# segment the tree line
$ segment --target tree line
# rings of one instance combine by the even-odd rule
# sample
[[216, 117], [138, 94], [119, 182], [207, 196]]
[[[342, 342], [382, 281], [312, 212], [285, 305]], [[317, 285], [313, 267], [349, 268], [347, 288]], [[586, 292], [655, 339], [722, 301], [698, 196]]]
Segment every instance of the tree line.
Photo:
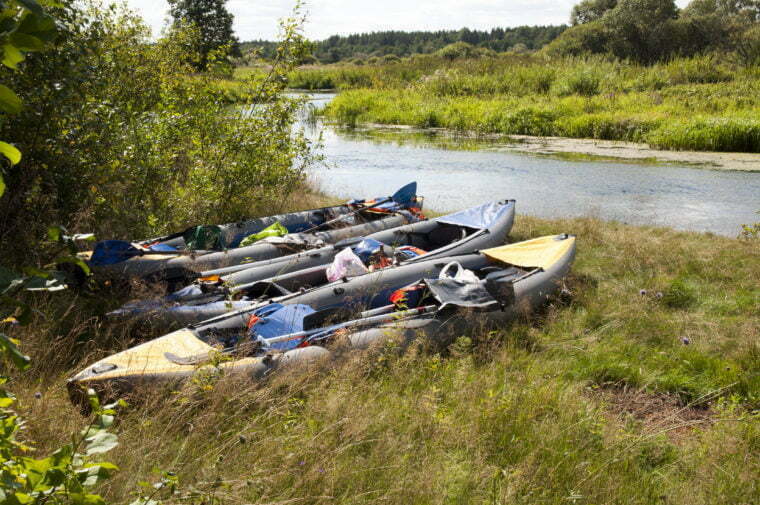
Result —
[[760, 64], [760, 0], [694, 0], [683, 9], [679, 9], [673, 0], [584, 0], [573, 8], [571, 15], [572, 26], [546, 48], [547, 54], [574, 55], [591, 53], [611, 55], [620, 59], [629, 59], [646, 65], [678, 56], [687, 56], [707, 52], [733, 53], [746, 65]]
[[[511, 50], [537, 50], [554, 40], [568, 27], [564, 25], [550, 26], [523, 26], [511, 28], [497, 28], [487, 31], [472, 30], [465, 28], [458, 30], [418, 31], [411, 32], [397, 31], [386, 31], [346, 35], [334, 35], [324, 40], [313, 43], [312, 54], [315, 60], [322, 63], [333, 63], [354, 58], [378, 57], [392, 55], [402, 57], [414, 54], [426, 54], [435, 52], [453, 43], [462, 42], [499, 52]], [[255, 40], [241, 43], [241, 49], [244, 54], [256, 51], [258, 57], [269, 60], [273, 58], [278, 43], [264, 40]]]

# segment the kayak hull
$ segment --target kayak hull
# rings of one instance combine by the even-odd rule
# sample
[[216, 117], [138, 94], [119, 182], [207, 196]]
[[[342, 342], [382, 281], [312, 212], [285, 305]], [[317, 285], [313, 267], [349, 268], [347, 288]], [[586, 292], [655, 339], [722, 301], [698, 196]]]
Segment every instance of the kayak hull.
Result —
[[[92, 267], [93, 272], [100, 277], [113, 279], [124, 278], [137, 278], [163, 280], [175, 283], [186, 283], [198, 276], [198, 272], [246, 263], [252, 263], [292, 254], [295, 250], [287, 244], [277, 244], [261, 242], [252, 245], [221, 251], [198, 251], [194, 253], [173, 255], [169, 254], [147, 254], [110, 265]], [[329, 244], [348, 238], [362, 236], [386, 229], [400, 226], [417, 219], [408, 212], [399, 212], [368, 222], [328, 231], [309, 234], [311, 242]]]
[[185, 326], [241, 309], [249, 302], [251, 309], [273, 301], [280, 303], [307, 303], [318, 309], [354, 302], [373, 304], [372, 300], [362, 295], [374, 290], [381, 299], [388, 291], [425, 276], [437, 276], [445, 262], [435, 262], [441, 258], [450, 258], [503, 244], [512, 228], [515, 216], [515, 201], [507, 200], [499, 204], [505, 208], [488, 228], [476, 231], [444, 225], [433, 219], [377, 232], [366, 237], [391, 246], [405, 245], [436, 233], [456, 234], [461, 232], [462, 238], [445, 243], [440, 247], [391, 267], [336, 283], [328, 283], [325, 273], [328, 265], [341, 250], [339, 245], [316, 249], [265, 262], [244, 270], [222, 277], [223, 283], [229, 287], [257, 284], [272, 286], [263, 301], [253, 302], [220, 300], [209, 303], [172, 298], [169, 305], [156, 305], [150, 310], [143, 310], [144, 305], [131, 312], [127, 310], [114, 313], [112, 317], [134, 317], [148, 320], [157, 327], [172, 327]]
[[[222, 316], [192, 327], [182, 329], [97, 362], [70, 379], [69, 388], [72, 400], [81, 399], [83, 391], [91, 387], [101, 391], [128, 391], [142, 384], [167, 384], [183, 380], [201, 371], [243, 374], [252, 379], [259, 379], [285, 367], [303, 367], [312, 362], [334, 356], [330, 350], [318, 345], [291, 350], [283, 353], [228, 360], [216, 360], [212, 357], [219, 352], [199, 337], [211, 330], [221, 333], [228, 331], [246, 332], [249, 309], [238, 314]], [[374, 278], [375, 282], [385, 282], [389, 285], [410, 284], [433, 276], [452, 260], [469, 270], [487, 272], [509, 272], [514, 297], [498, 309], [487, 312], [459, 312], [455, 317], [449, 312], [444, 318], [428, 315], [393, 322], [351, 333], [343, 340], [349, 349], [363, 349], [395, 336], [407, 342], [417, 338], [425, 338], [435, 342], [443, 343], [474, 331], [500, 328], [519, 317], [527, 317], [559, 291], [575, 257], [575, 238], [558, 236], [557, 240], [569, 241], [549, 266], [527, 270], [506, 265], [496, 265], [484, 254], [473, 254], [403, 266], [392, 273], [393, 281]], [[366, 275], [360, 283], [343, 283], [343, 285], [354, 284], [356, 289], [350, 292], [333, 293], [341, 297], [357, 294], [357, 298], [369, 299], [373, 296], [360, 291], [369, 287], [371, 275]], [[288, 302], [306, 304], [318, 298], [316, 293], [307, 293]], [[208, 356], [204, 363], [182, 362], [178, 357]], [[321, 290], [334, 290], [342, 284], [337, 283]], [[218, 361], [215, 366], [206, 363]]]

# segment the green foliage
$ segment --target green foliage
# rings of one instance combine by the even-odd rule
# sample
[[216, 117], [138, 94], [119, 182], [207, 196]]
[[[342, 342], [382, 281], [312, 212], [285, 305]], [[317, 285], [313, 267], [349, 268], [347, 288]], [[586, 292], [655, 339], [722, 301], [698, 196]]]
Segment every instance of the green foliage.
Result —
[[616, 7], [617, 3], [617, 0], [582, 0], [580, 3], [575, 5], [571, 12], [571, 24], [575, 26], [595, 21], [599, 19], [610, 10]]
[[749, 66], [757, 61], [758, 47], [756, 32], [760, 16], [760, 4], [755, 0], [694, 0], [681, 12], [672, 0], [585, 0], [574, 7], [571, 19], [574, 26], [544, 49], [545, 54], [558, 55], [576, 55], [586, 53], [603, 53], [648, 64], [678, 56], [691, 56], [708, 51], [733, 52], [744, 65]]
[[[118, 444], [117, 436], [108, 431], [112, 424], [118, 403], [101, 406], [94, 392], [90, 391], [89, 396], [94, 418], [90, 425], [81, 432], [79, 436], [72, 437], [72, 442], [61, 446], [47, 457], [38, 459], [23, 455], [33, 450], [29, 442], [21, 441], [17, 438], [25, 424], [11, 408], [15, 399], [9, 392], [0, 388], [0, 468], [0, 493], [3, 503], [33, 505], [54, 504], [77, 505], [104, 505], [106, 501], [99, 495], [91, 492], [92, 488], [113, 475], [119, 469], [116, 465], [96, 458], [112, 449]], [[0, 385], [6, 381], [2, 378]]]
[[303, 39], [295, 28], [285, 30], [286, 39], [276, 64], [264, 75], [253, 76], [237, 86], [236, 99], [251, 105], [242, 109], [230, 109], [228, 92], [220, 86], [219, 74], [227, 71], [215, 65], [216, 54], [208, 54], [210, 73], [193, 75], [192, 61], [200, 61], [201, 55], [193, 52], [200, 33], [194, 28], [173, 29], [156, 42], [150, 39], [148, 29], [130, 13], [114, 7], [104, 10], [77, 7], [73, 4], [62, 11], [62, 32], [58, 43], [43, 54], [30, 56], [21, 71], [8, 76], [12, 87], [24, 90], [25, 110], [0, 125], [0, 135], [25, 153], [22, 162], [5, 170], [5, 182], [12, 190], [0, 202], [4, 225], [0, 233], [8, 263], [27, 261], [29, 252], [46, 254], [33, 244], [46, 233], [46, 223], [61, 223], [72, 229], [95, 232], [98, 236], [128, 238], [156, 235], [200, 223], [234, 221], [286, 203], [287, 196], [301, 183], [304, 166], [310, 162], [309, 145], [303, 136], [290, 134], [299, 102], [282, 95], [283, 79], [298, 57]]
[[[52, 2], [45, 0], [39, 2], [35, 0], [12, 0], [2, 4], [0, 12], [0, 48], [1, 62], [5, 67], [16, 70], [19, 64], [25, 60], [25, 53], [40, 51], [56, 36], [57, 32], [54, 20], [45, 11], [42, 7]], [[22, 102], [13, 90], [0, 83], [0, 112], [7, 114], [16, 114], [22, 110]], [[0, 142], [0, 152], [12, 167], [21, 161], [21, 153], [18, 148], [6, 142]], [[3, 174], [4, 168], [0, 165], [0, 198], [5, 193], [6, 185]]]
[[226, 5], [227, 0], [169, 0], [170, 13], [174, 20], [175, 28], [180, 29], [184, 26], [194, 26], [198, 31], [198, 36], [194, 42], [194, 51], [200, 57], [192, 63], [199, 70], [204, 71], [214, 58], [214, 53], [221, 53], [225, 59], [227, 54], [234, 57], [241, 56], [239, 44], [232, 27], [233, 21], [233, 15], [227, 10]]
[[[522, 45], [527, 50], [535, 50], [539, 49], [554, 39], [567, 28], [563, 25], [558, 26], [524, 26], [509, 28], [495, 28], [489, 31], [470, 30], [466, 28], [459, 30], [444, 30], [432, 32], [414, 31], [383, 31], [368, 33], [345, 35], [336, 35], [315, 43], [313, 49], [315, 59], [324, 63], [332, 63], [354, 59], [364, 61], [369, 57], [382, 57], [388, 55], [403, 57], [418, 54], [431, 54], [452, 43], [464, 42], [476, 47], [501, 52], [510, 50], [517, 45]], [[263, 40], [257, 40], [241, 43], [243, 52], [254, 51], [263, 59], [272, 60], [276, 51], [277, 43]]]
[[673, 0], [620, 0], [614, 9], [610, 10], [601, 20], [609, 35], [607, 46], [610, 52], [619, 58], [629, 58], [647, 64], [660, 60], [676, 52], [677, 48], [670, 46], [670, 36], [669, 23], [677, 17], [678, 9]]
[[477, 55], [475, 49], [472, 45], [465, 42], [460, 41], [448, 45], [435, 52], [435, 55], [448, 60], [454, 60], [460, 58], [471, 58]]
[[323, 111], [326, 115], [346, 123], [368, 122], [422, 126], [433, 125], [452, 129], [491, 133], [544, 135], [644, 142], [658, 149], [760, 152], [756, 117], [760, 112], [760, 81], [755, 73], [712, 55], [679, 58], [649, 66], [606, 59], [601, 56], [545, 59], [538, 56], [503, 54], [493, 58], [447, 60], [436, 56], [417, 57], [388, 65], [370, 67], [332, 66], [296, 71], [289, 76], [291, 87], [327, 86], [349, 91], [341, 94]]

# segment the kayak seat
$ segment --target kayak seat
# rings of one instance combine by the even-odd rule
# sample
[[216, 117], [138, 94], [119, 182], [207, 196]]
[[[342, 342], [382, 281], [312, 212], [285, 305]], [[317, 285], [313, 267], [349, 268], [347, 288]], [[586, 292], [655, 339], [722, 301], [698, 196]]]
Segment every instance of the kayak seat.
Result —
[[441, 224], [429, 232], [427, 237], [429, 242], [428, 250], [431, 250], [446, 246], [463, 239], [467, 236], [467, 229], [463, 227]]
[[463, 239], [468, 236], [468, 228], [440, 223], [434, 229], [427, 232], [401, 231], [397, 233], [397, 238], [393, 241], [397, 244], [403, 244], [408, 245], [429, 251], [448, 245]]
[[291, 294], [291, 291], [274, 282], [260, 281], [252, 284], [244, 289], [244, 295], [251, 299], [256, 299], [264, 297], [276, 297]]

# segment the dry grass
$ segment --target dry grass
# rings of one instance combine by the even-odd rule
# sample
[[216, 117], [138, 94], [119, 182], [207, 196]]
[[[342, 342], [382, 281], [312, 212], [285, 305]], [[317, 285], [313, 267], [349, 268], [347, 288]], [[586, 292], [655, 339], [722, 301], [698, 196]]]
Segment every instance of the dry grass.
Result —
[[[157, 469], [178, 472], [182, 493], [195, 491], [224, 503], [672, 503], [676, 504], [757, 503], [760, 492], [756, 478], [760, 465], [760, 424], [757, 417], [760, 315], [760, 255], [756, 244], [711, 235], [632, 227], [590, 219], [550, 221], [519, 216], [512, 240], [565, 231], [579, 235], [578, 257], [567, 286], [572, 293], [571, 301], [555, 301], [531, 323], [519, 322], [501, 331], [459, 339], [446, 350], [431, 349], [422, 342], [402, 352], [392, 343], [305, 371], [277, 375], [264, 385], [235, 378], [201, 378], [175, 392], [145, 390], [141, 400], [121, 415], [116, 428], [122, 443], [109, 457], [122, 471], [101, 490], [111, 501], [127, 504], [139, 481], [155, 481]], [[12, 383], [28, 425], [27, 435], [43, 450], [57, 446], [83, 423], [78, 411], [67, 403], [63, 378], [96, 357], [121, 349], [134, 338], [126, 328], [107, 328], [94, 316], [119, 301], [104, 294], [38, 305], [49, 315], [19, 336], [38, 365]], [[636, 393], [589, 394], [590, 390], [611, 389]], [[709, 423], [693, 407], [709, 408]]]

